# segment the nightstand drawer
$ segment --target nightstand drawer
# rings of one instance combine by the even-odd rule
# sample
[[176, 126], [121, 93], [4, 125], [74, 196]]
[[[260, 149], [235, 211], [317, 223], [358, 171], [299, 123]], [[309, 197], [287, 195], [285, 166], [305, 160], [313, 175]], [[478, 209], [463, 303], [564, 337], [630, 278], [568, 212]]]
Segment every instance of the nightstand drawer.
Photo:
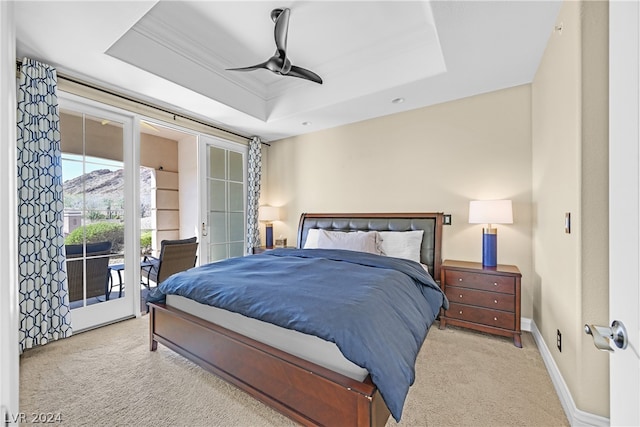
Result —
[[511, 294], [496, 293], [454, 286], [447, 286], [445, 293], [448, 299], [452, 303], [459, 303], [483, 307], [500, 310], [513, 312], [515, 308], [515, 295]]
[[478, 289], [486, 291], [515, 294], [515, 281], [513, 277], [489, 274], [480, 274], [469, 272], [450, 270], [446, 270], [446, 281], [445, 285], [450, 286], [459, 286], [469, 288]]
[[450, 318], [463, 320], [471, 322], [483, 324], [495, 327], [512, 330], [515, 328], [515, 316], [513, 312], [508, 312], [464, 305], [462, 304], [451, 303], [449, 310], [445, 311], [446, 316]]

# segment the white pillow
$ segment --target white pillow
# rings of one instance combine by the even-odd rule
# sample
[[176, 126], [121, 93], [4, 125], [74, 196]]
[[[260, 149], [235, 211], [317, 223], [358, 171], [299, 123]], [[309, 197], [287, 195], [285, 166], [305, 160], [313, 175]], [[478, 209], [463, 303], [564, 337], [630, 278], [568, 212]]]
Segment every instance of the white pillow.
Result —
[[327, 249], [340, 249], [371, 253], [381, 255], [381, 251], [379, 245], [379, 237], [378, 233], [374, 231], [366, 232], [346, 232], [319, 230], [317, 243], [318, 248]]
[[382, 253], [387, 256], [408, 259], [416, 262], [420, 262], [421, 247], [424, 230], [417, 230], [413, 231], [400, 232], [390, 231], [382, 231], [378, 233], [382, 239], [381, 246]]
[[319, 229], [312, 228], [314, 229], [309, 229], [307, 235], [305, 243], [303, 247], [303, 249], [313, 249], [318, 248], [318, 241]]

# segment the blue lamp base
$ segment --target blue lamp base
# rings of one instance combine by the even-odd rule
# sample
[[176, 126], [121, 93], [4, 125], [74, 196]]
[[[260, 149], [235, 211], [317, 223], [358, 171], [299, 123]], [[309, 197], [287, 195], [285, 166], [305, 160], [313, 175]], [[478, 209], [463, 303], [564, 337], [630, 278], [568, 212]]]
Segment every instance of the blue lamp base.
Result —
[[265, 245], [267, 249], [271, 249], [274, 247], [273, 240], [273, 225], [271, 224], [266, 224], [265, 233], [265, 241], [266, 239]]
[[494, 228], [483, 228], [483, 248], [482, 263], [484, 267], [497, 267], [497, 230]]

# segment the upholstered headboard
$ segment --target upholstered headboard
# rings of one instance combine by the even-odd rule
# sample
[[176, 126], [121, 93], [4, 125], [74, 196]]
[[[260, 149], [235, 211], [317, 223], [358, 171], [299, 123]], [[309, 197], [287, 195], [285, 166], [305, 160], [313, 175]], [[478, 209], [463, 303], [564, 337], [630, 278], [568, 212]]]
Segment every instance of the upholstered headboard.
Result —
[[309, 213], [303, 213], [300, 219], [297, 242], [299, 248], [303, 248], [307, 238], [308, 230], [313, 228], [338, 231], [401, 231], [424, 230], [421, 248], [421, 263], [427, 265], [432, 276], [436, 280], [440, 280], [440, 268], [442, 260], [441, 253], [443, 213], [375, 213], [353, 214]]

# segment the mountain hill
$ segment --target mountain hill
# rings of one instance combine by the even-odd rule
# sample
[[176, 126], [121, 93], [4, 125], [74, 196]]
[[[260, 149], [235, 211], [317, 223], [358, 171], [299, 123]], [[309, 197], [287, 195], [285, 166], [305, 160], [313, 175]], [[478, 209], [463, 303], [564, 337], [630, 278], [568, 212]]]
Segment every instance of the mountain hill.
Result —
[[[65, 199], [65, 209], [82, 209], [84, 203], [86, 209], [99, 210], [124, 209], [124, 169], [115, 170], [99, 169], [62, 182]], [[151, 208], [152, 168], [140, 168], [140, 195], [141, 217], [150, 216]], [[84, 202], [82, 196], [84, 193]]]

